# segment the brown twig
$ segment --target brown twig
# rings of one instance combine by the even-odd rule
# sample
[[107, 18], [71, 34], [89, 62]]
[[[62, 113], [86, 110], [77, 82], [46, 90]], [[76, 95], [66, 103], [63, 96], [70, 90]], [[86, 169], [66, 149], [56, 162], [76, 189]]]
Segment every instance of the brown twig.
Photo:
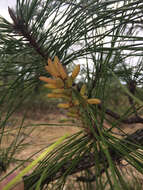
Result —
[[17, 16], [17, 18], [15, 15], [13, 11], [10, 7], [8, 7], [8, 11], [10, 16], [13, 21], [13, 23], [12, 27], [14, 31], [25, 38], [26, 38], [30, 45], [30, 46], [34, 48], [36, 52], [40, 55], [46, 60], [47, 60], [47, 54], [45, 54], [41, 47], [39, 45], [36, 41], [36, 40], [32, 35], [28, 27], [25, 23], [23, 19], [22, 18]]
[[[120, 116], [120, 115], [115, 112], [114, 112], [111, 110], [107, 108], [106, 110], [105, 108], [105, 113], [113, 118], [117, 120], [121, 123], [130, 124], [139, 123], [143, 123], [143, 118], [139, 116], [133, 116], [125, 119]], [[102, 109], [102, 106], [104, 105], [101, 104], [97, 106], [99, 107], [97, 108]]]

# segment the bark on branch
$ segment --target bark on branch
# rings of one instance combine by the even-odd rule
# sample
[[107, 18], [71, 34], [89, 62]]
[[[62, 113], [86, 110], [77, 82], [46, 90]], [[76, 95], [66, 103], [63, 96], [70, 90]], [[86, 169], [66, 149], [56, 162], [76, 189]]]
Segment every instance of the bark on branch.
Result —
[[12, 27], [14, 31], [25, 38], [29, 42], [30, 46], [34, 48], [36, 52], [40, 55], [46, 60], [47, 60], [47, 54], [45, 54], [41, 47], [39, 45], [36, 41], [36, 40], [33, 36], [28, 27], [25, 23], [23, 19], [19, 17], [16, 17], [12, 9], [8, 7], [8, 11], [10, 16], [13, 21], [13, 23]]
[[[119, 120], [119, 122], [127, 124], [142, 123], [143, 123], [143, 118], [139, 116], [133, 116], [125, 119], [120, 116], [120, 115], [115, 112], [111, 111], [113, 110], [107, 109], [105, 111], [107, 115], [108, 115], [117, 120]], [[101, 104], [97, 106], [99, 107], [97, 108], [102, 109], [102, 105]]]

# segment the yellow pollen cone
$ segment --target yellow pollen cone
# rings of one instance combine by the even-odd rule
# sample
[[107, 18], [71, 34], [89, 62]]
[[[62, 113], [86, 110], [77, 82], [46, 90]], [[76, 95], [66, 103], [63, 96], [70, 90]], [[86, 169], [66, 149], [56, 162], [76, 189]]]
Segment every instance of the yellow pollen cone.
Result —
[[66, 109], [70, 107], [70, 104], [68, 103], [61, 103], [56, 106], [60, 108], [65, 108]]
[[42, 76], [40, 76], [39, 79], [43, 81], [48, 83], [55, 84], [56, 82], [56, 80]]
[[55, 89], [58, 87], [54, 84], [46, 84], [44, 85], [46, 88]]
[[86, 101], [90, 104], [100, 104], [102, 102], [98, 99], [94, 98], [90, 99], [89, 99]]
[[45, 67], [45, 68], [50, 74], [50, 68], [47, 64]]
[[49, 66], [45, 66], [45, 68], [48, 72], [50, 74], [55, 77], [57, 77], [57, 73], [55, 73], [55, 71], [48, 65]]
[[65, 95], [62, 94], [52, 93], [50, 93], [46, 96], [49, 98], [61, 98]]
[[83, 97], [84, 96], [86, 92], [86, 85], [84, 83], [81, 88], [80, 93]]
[[69, 89], [59, 88], [61, 89], [57, 88], [59, 89], [54, 89], [53, 88], [52, 93], [59, 93], [65, 95], [63, 96], [69, 99], [71, 99], [71, 91]]
[[75, 79], [79, 73], [80, 71], [80, 65], [76, 65], [72, 73], [72, 78]]
[[63, 88], [64, 87], [64, 83], [62, 79], [58, 78], [56, 80], [56, 84], [57, 88]]
[[63, 80], [67, 79], [68, 76], [61, 63], [59, 62], [58, 64], [60, 75], [61, 76]]
[[[59, 76], [60, 77], [59, 67], [58, 67], [56, 63], [55, 65], [55, 59], [54, 57], [54, 63], [52, 63], [51, 59], [48, 60], [48, 64], [49, 64], [51, 68], [52, 66], [55, 71], [58, 77]], [[57, 56], [56, 55], [56, 57], [57, 57]]]
[[52, 61], [49, 57], [48, 59], [48, 69], [51, 75], [55, 77], [58, 77], [60, 75], [55, 66], [52, 62]]
[[59, 66], [60, 62], [57, 56], [54, 57], [54, 63], [55, 67], [59, 72]]
[[56, 93], [64, 93], [65, 91], [65, 89], [53, 89], [53, 91], [51, 92]]
[[66, 84], [67, 88], [71, 88], [73, 83], [73, 78], [71, 77], [67, 77]]

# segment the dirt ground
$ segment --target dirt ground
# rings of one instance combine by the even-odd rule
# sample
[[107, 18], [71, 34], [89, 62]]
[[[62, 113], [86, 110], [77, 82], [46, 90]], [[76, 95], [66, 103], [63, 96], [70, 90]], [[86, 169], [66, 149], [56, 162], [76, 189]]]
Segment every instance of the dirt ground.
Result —
[[66, 134], [73, 134], [79, 131], [79, 127], [78, 129], [73, 123], [69, 121], [63, 122], [64, 119], [66, 119], [65, 115], [64, 115], [58, 111], [53, 112], [55, 113], [48, 113], [48, 116], [43, 117], [39, 118], [39, 117], [25, 119], [24, 123], [22, 124], [21, 125], [22, 119], [23, 119], [21, 115], [16, 115], [9, 120], [5, 129], [6, 132], [4, 137], [3, 138], [3, 147], [8, 147], [11, 142], [15, 139], [19, 131], [19, 128], [22, 126], [21, 130], [18, 137], [18, 142], [22, 141], [24, 138], [24, 143], [28, 143], [28, 146], [25, 146], [24, 150], [21, 150], [17, 155], [19, 159], [27, 158], [33, 154], [44, 148], [50, 144], [55, 142], [57, 139]]
[[[19, 142], [24, 139], [23, 143], [27, 143], [31, 145], [25, 146], [16, 156], [19, 159], [25, 159], [42, 149], [44, 150], [45, 147], [54, 142], [60, 137], [68, 133], [69, 134], [73, 134], [81, 130], [77, 127], [76, 127], [74, 123], [70, 122], [63, 123], [62, 120], [67, 117], [66, 116], [58, 111], [54, 111], [56, 112], [48, 113], [43, 117], [38, 116], [36, 117], [31, 119], [30, 117], [24, 121], [23, 127], [18, 138]], [[7, 147], [15, 138], [18, 133], [18, 129], [21, 125], [22, 120], [22, 116], [21, 115], [17, 115], [11, 118], [11, 119], [7, 125], [6, 129], [8, 132], [9, 137], [8, 139], [6, 134], [4, 138], [3, 139], [3, 147]], [[131, 133], [135, 131], [140, 128], [143, 128], [143, 124], [139, 124], [135, 125], [129, 125], [131, 126], [124, 125], [120, 127], [127, 133]], [[138, 177], [143, 181], [142, 175]], [[107, 128], [109, 127], [106, 123], [105, 125]], [[28, 162], [27, 164], [23, 165], [23, 167], [27, 166]], [[16, 125], [17, 127], [18, 128], [14, 129], [13, 129]], [[34, 157], [36, 157], [41, 153], [39, 153]], [[12, 169], [15, 165], [15, 163], [12, 167]]]
[[[68, 133], [69, 134], [73, 134], [79, 131], [80, 130], [74, 123], [70, 121], [66, 122], [62, 122], [65, 118], [66, 120], [66, 115], [58, 110], [55, 110], [54, 112], [41, 115], [35, 114], [35, 117], [31, 117], [29, 116], [21, 125], [23, 118], [23, 116], [18, 114], [14, 116], [9, 120], [5, 129], [9, 133], [5, 133], [5, 137], [3, 137], [3, 147], [8, 146], [15, 138], [18, 133], [19, 126], [23, 126], [22, 129], [19, 134], [18, 139], [19, 142], [24, 139], [23, 143], [27, 143], [30, 144], [18, 153], [18, 158], [21, 159], [24, 157], [25, 159], [32, 155], [33, 153], [37, 152], [43, 148], [54, 142], [60, 137]], [[120, 126], [124, 132], [130, 134], [140, 128], [143, 128], [143, 124], [134, 124], [130, 125], [124, 125]], [[110, 126], [105, 123], [105, 127], [110, 128], [108, 127]], [[118, 130], [115, 130], [115, 137], [117, 132], [118, 135]]]

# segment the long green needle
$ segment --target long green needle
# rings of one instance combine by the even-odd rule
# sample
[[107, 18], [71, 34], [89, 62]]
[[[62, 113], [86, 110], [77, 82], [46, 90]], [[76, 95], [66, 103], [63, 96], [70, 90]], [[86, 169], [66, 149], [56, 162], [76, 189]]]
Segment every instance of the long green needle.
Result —
[[58, 139], [55, 143], [50, 146], [36, 159], [24, 169], [14, 178], [2, 189], [4, 190], [8, 190], [14, 186], [14, 185], [20, 181], [23, 176], [27, 173], [41, 160], [50, 152], [64, 141], [64, 140], [70, 135], [66, 134], [65, 135]]

